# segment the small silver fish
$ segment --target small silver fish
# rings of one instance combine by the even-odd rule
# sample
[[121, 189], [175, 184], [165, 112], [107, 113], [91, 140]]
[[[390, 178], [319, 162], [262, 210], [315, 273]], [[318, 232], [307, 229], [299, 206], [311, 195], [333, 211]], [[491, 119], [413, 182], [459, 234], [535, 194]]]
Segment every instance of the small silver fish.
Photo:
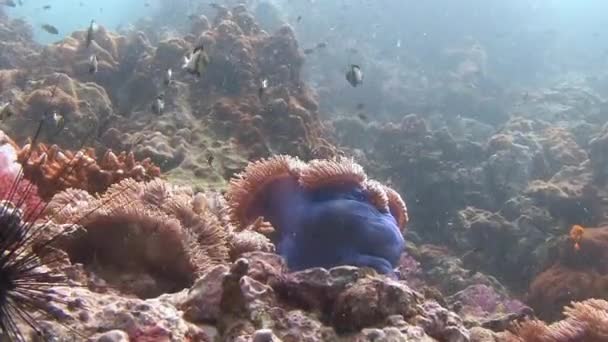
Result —
[[260, 86], [258, 90], [258, 96], [261, 97], [265, 94], [264, 93], [268, 86], [268, 81], [267, 79], [263, 79]]
[[87, 33], [86, 38], [86, 46], [88, 49], [90, 45], [94, 39], [94, 34], [95, 32], [97, 27], [96, 26], [95, 20], [91, 20]]
[[59, 32], [57, 28], [52, 25], [48, 24], [45, 24], [41, 25], [41, 28], [47, 32], [55, 35], [59, 34]]
[[9, 101], [5, 103], [0, 105], [0, 122], [5, 120], [9, 118], [13, 115], [13, 112], [11, 108], [11, 102]]
[[362, 84], [363, 82], [363, 73], [361, 69], [358, 65], [352, 64], [346, 74], [346, 79], [353, 87], [357, 87], [357, 86]]
[[57, 111], [53, 111], [49, 117], [48, 118], [48, 123], [56, 129], [59, 130], [63, 129], [65, 123], [64, 118], [63, 116], [57, 113]]
[[152, 104], [152, 110], [155, 114], [160, 115], [162, 115], [164, 111], [165, 104], [164, 100], [164, 96], [163, 94], [159, 94], [155, 99], [155, 100]]
[[16, 7], [16, 3], [12, 0], [5, 0], [0, 4], [10, 7]]
[[91, 74], [95, 74], [98, 70], [98, 62], [97, 58], [95, 54], [93, 54], [89, 59], [89, 73]]
[[172, 81], [172, 69], [170, 68], [168, 68], [165, 73], [165, 76], [163, 81], [166, 86], [170, 85]]
[[204, 49], [204, 46], [201, 44], [194, 49], [190, 56], [184, 56], [184, 61], [183, 68], [190, 73], [198, 76], [199, 78], [203, 74], [206, 68], [210, 62], [210, 60], [207, 54]]

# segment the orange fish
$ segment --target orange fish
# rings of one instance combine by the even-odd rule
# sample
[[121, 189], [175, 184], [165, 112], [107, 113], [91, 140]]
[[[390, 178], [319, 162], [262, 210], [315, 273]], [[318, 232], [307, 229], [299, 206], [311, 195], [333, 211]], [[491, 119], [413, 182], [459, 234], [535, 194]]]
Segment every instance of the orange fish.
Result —
[[580, 249], [580, 242], [584, 233], [584, 227], [583, 227], [579, 225], [573, 225], [571, 229], [569, 234], [574, 243], [574, 247], [575, 251], [581, 250]]

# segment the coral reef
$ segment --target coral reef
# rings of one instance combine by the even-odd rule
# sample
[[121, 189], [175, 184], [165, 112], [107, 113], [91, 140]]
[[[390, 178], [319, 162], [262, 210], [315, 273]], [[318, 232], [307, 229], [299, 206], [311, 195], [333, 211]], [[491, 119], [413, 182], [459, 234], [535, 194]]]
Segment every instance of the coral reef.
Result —
[[276, 230], [272, 237], [279, 253], [286, 258], [289, 269], [298, 270], [313, 267], [331, 267], [341, 265], [365, 266], [374, 268], [383, 273], [391, 272], [396, 266], [404, 247], [404, 242], [401, 232], [408, 220], [406, 205], [395, 191], [367, 178], [361, 166], [351, 160], [343, 158], [332, 160], [314, 160], [307, 164], [289, 156], [277, 156], [250, 164], [241, 175], [232, 181], [226, 195], [229, 202], [233, 224], [242, 229], [259, 217], [270, 222]]
[[[22, 143], [30, 137], [36, 134], [36, 129], [41, 121], [43, 124], [38, 135], [40, 140], [76, 149], [86, 145], [92, 145], [109, 120], [115, 117], [112, 104], [104, 88], [92, 82], [85, 83], [68, 74], [61, 72], [37, 73], [23, 73], [21, 77], [12, 77], [6, 80], [6, 86], [10, 91], [5, 92], [5, 99], [12, 101], [13, 115], [2, 123], [2, 128], [17, 141]], [[54, 114], [62, 119], [61, 126], [53, 121]]]
[[[225, 181], [246, 165], [246, 160], [255, 159], [275, 153], [285, 153], [309, 159], [319, 147], [330, 145], [323, 139], [324, 129], [318, 117], [316, 104], [310, 92], [299, 78], [302, 61], [293, 32], [287, 27], [271, 35], [259, 29], [251, 16], [242, 9], [220, 12], [211, 26], [201, 25], [205, 30], [194, 33], [195, 38], [180, 39], [176, 38], [160, 42], [150, 60], [149, 68], [162, 74], [169, 67], [177, 69], [182, 57], [198, 43], [203, 43], [209, 54], [211, 62], [206, 73], [197, 81], [180, 72], [172, 86], [165, 90], [167, 113], [160, 118], [150, 117], [147, 107], [133, 109], [133, 118], [116, 122], [102, 139], [114, 148], [127, 148], [121, 142], [140, 139], [140, 146], [133, 148], [136, 154], [150, 157], [165, 169], [171, 179], [206, 178], [206, 182], [216, 186], [226, 185]], [[267, 79], [269, 86], [260, 99], [257, 93], [262, 79]], [[207, 163], [211, 155], [214, 163]], [[150, 95], [147, 104], [153, 99]]]
[[[53, 310], [62, 320], [62, 324], [49, 320], [43, 321], [46, 339], [70, 339], [70, 328], [96, 340], [119, 337], [132, 340], [201, 341], [223, 340], [236, 341], [247, 341], [264, 336], [279, 341], [364, 341], [390, 338], [398, 340], [411, 339], [423, 341], [484, 341], [474, 338], [457, 315], [409, 288], [406, 284], [353, 267], [345, 266], [329, 269], [317, 268], [286, 274], [286, 265], [277, 254], [254, 252], [244, 255], [233, 263], [213, 266], [190, 287], [182, 291], [144, 300], [124, 297], [114, 293], [98, 293], [86, 288], [56, 288], [55, 295], [64, 298], [63, 304], [53, 304]], [[84, 272], [77, 264], [63, 268], [74, 281], [80, 281]], [[475, 335], [493, 335], [490, 331], [477, 326]], [[369, 311], [370, 298], [376, 298], [374, 309]]]
[[41, 143], [33, 145], [27, 144], [17, 152], [17, 159], [23, 166], [23, 172], [25, 176], [39, 187], [39, 195], [46, 199], [50, 199], [55, 194], [68, 188], [81, 189], [93, 194], [104, 192], [109, 186], [127, 178], [139, 181], [147, 181], [160, 176], [160, 168], [153, 164], [149, 158], [140, 161], [136, 161], [133, 153], [124, 151], [116, 155], [110, 150], [106, 151], [102, 158], [97, 158], [94, 148], [88, 148], [76, 152], [60, 149], [57, 145], [47, 146]]
[[[138, 182], [129, 178], [111, 186], [102, 195], [94, 196], [82, 189], [69, 189], [54, 196], [44, 213], [52, 219], [42, 235], [61, 235], [53, 241], [54, 259], [68, 278], [83, 287], [57, 287], [52, 294], [65, 300], [50, 303], [61, 324], [51, 320], [43, 320], [44, 338], [68, 338], [73, 330], [83, 335], [100, 340], [111, 338], [181, 341], [240, 340], [269, 335], [282, 340], [299, 340], [303, 333], [312, 341], [338, 340], [365, 340], [379, 336], [408, 337], [429, 340], [468, 341], [470, 333], [459, 316], [436, 302], [442, 297], [427, 297], [409, 287], [406, 282], [379, 275], [372, 269], [347, 266], [328, 268], [311, 268], [297, 272], [288, 272], [288, 262], [272, 252], [270, 242], [259, 231], [271, 236], [280, 233], [284, 226], [270, 226], [257, 216], [255, 201], [286, 174], [266, 171], [291, 171], [297, 186], [322, 199], [321, 204], [333, 201], [356, 201], [367, 204], [366, 212], [377, 212], [390, 218], [388, 227], [398, 234], [408, 220], [405, 205], [394, 191], [368, 179], [360, 166], [349, 160], [316, 160], [308, 164], [293, 158], [281, 156], [251, 164], [234, 182], [226, 203], [212, 193], [194, 194], [191, 189], [156, 179], [149, 182]], [[242, 207], [234, 206], [239, 188]], [[253, 192], [249, 195], [242, 190], [242, 185]], [[377, 298], [370, 311], [370, 298]], [[73, 228], [68, 231], [64, 228], [67, 223]], [[230, 222], [239, 223], [232, 228]], [[142, 299], [127, 298], [134, 295]], [[346, 191], [338, 191], [346, 185]]]
[[[408, 208], [413, 218], [405, 237], [414, 243], [408, 249], [420, 263], [424, 282], [437, 287], [449, 297], [471, 286], [487, 285], [497, 290], [500, 296], [517, 294], [522, 300], [527, 300], [541, 318], [558, 319], [562, 307], [571, 301], [605, 297], [605, 274], [599, 265], [602, 256], [589, 257], [595, 248], [585, 250], [575, 253], [573, 241], [564, 241], [572, 225], [603, 227], [607, 222], [608, 194], [605, 182], [605, 127], [601, 128], [603, 100], [586, 86], [561, 84], [551, 89], [542, 89], [525, 95], [530, 98], [526, 103], [515, 101], [508, 110], [509, 116], [503, 124], [496, 128], [480, 122], [467, 112], [457, 117], [431, 111], [405, 115], [387, 122], [380, 118], [371, 122], [344, 117], [333, 120], [338, 142], [376, 178], [386, 180], [393, 188], [408, 193]], [[598, 238], [603, 228], [586, 228], [581, 240]], [[429, 242], [437, 246], [429, 249]]]
[[[314, 94], [299, 77], [303, 61], [293, 30], [287, 25], [271, 35], [260, 29], [251, 15], [241, 5], [232, 9], [221, 10], [213, 21], [201, 16], [192, 22], [192, 33], [182, 38], [154, 29], [141, 31], [127, 30], [122, 34], [114, 33], [101, 25], [95, 32], [95, 38], [88, 50], [84, 44], [86, 31], [78, 31], [58, 42], [40, 49], [28, 45], [27, 61], [19, 61], [19, 65], [36, 65], [35, 72], [29, 68], [2, 71], [0, 98], [13, 101], [16, 115], [2, 124], [2, 129], [10, 133], [20, 144], [33, 132], [32, 125], [54, 112], [65, 118], [65, 127], [58, 131], [48, 124], [41, 133], [41, 141], [66, 146], [72, 149], [99, 144], [117, 151], [132, 150], [137, 159], [151, 158], [174, 181], [184, 184], [193, 182], [200, 188], [226, 186], [227, 180], [247, 164], [247, 160], [268, 156], [274, 153], [286, 153], [304, 158], [325, 157], [334, 150], [326, 138], [326, 129], [320, 120]], [[204, 43], [211, 61], [206, 73], [198, 80], [180, 69], [183, 57], [200, 43]], [[159, 116], [151, 112], [151, 105], [159, 93], [165, 94], [165, 111]], [[88, 73], [88, 59], [94, 53], [100, 62], [96, 74]], [[162, 81], [168, 68], [173, 69], [174, 79], [167, 87]], [[268, 81], [268, 88], [260, 98], [258, 90], [263, 79]]]
[[[556, 248], [559, 255], [553, 265], [535, 277], [530, 286], [528, 302], [537, 309], [541, 317], [549, 319], [559, 318], [560, 309], [572, 300], [579, 301], [589, 298], [606, 298], [608, 294], [606, 287], [608, 283], [608, 269], [605, 264], [608, 243], [608, 226], [598, 228], [586, 228], [578, 242], [570, 238], [563, 240]], [[574, 248], [577, 243], [579, 248]]]
[[[43, 233], [56, 237], [50, 247], [59, 259], [59, 267], [78, 287], [56, 287], [56, 295], [66, 300], [52, 303], [56, 321], [45, 319], [45, 339], [69, 339], [71, 328], [94, 340], [175, 341], [358, 341], [381, 340], [494, 341], [605, 340], [606, 303], [588, 298], [606, 298], [608, 269], [603, 264], [608, 237], [608, 129], [605, 99], [586, 81], [569, 79], [545, 88], [520, 90], [495, 83], [495, 48], [473, 38], [449, 36], [439, 46], [434, 39], [408, 40], [434, 55], [425, 57], [395, 49], [378, 52], [374, 44], [392, 45], [394, 37], [375, 37], [375, 29], [353, 27], [349, 35], [374, 34], [373, 42], [342, 40], [343, 30], [320, 15], [337, 4], [290, 5], [287, 16], [265, 1], [244, 1], [236, 7], [201, 4], [195, 9], [184, 1], [160, 5], [164, 14], [115, 33], [101, 25], [88, 48], [84, 29], [44, 47], [33, 42], [31, 28], [22, 20], [13, 20], [0, 11], [0, 104], [9, 104], [12, 116], [0, 119], [0, 127], [19, 143], [0, 133], [0, 188], [6, 189], [22, 169], [26, 179], [2, 198], [18, 202], [26, 218], [39, 219], [42, 210], [51, 223]], [[336, 63], [354, 59], [364, 67], [366, 88], [348, 88]], [[202, 45], [211, 62], [198, 78], [181, 69], [183, 57]], [[547, 324], [533, 318], [553, 320], [574, 299], [560, 323]], [[97, 73], [87, 71], [91, 54], [99, 60]], [[158, 95], [164, 99], [164, 110], [151, 109]], [[572, 224], [587, 227], [567, 238]], [[301, 49], [324, 43], [312, 54]], [[399, 193], [407, 194], [407, 208]], [[172, 80], [164, 80], [170, 68]]]

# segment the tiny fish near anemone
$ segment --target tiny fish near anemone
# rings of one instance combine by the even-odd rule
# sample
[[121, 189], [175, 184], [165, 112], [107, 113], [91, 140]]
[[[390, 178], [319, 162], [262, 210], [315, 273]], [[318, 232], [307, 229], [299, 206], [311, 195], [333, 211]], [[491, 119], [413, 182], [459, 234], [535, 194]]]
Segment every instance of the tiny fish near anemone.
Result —
[[328, 268], [341, 265], [349, 265], [373, 268], [381, 273], [391, 273], [396, 266], [405, 245], [401, 230], [408, 221], [406, 206], [397, 192], [375, 181], [368, 179], [361, 166], [349, 159], [343, 158], [332, 160], [316, 160], [306, 163], [288, 156], [276, 156], [270, 159], [258, 161], [248, 165], [242, 174], [233, 179], [226, 194], [233, 223], [242, 230], [261, 216], [276, 229], [271, 238], [277, 247], [277, 251], [284, 257], [290, 270], [294, 271], [314, 267]]
[[584, 234], [584, 233], [585, 228], [579, 225], [573, 225], [570, 231], [569, 235], [574, 244], [573, 247], [575, 251], [579, 251], [580, 249], [580, 243]]

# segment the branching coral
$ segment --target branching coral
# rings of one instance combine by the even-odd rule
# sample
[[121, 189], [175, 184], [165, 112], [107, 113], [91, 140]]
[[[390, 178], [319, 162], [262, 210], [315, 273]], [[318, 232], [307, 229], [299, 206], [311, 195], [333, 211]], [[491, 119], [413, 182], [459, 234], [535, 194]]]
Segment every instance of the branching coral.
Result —
[[594, 299], [590, 299], [582, 302], [574, 302], [564, 310], [565, 319], [550, 325], [538, 320], [527, 321], [516, 325], [513, 333], [508, 333], [506, 337], [506, 341], [539, 342], [573, 342], [577, 341], [594, 342], [603, 342], [608, 340], [608, 303], [606, 300]]
[[49, 198], [60, 191], [69, 188], [83, 189], [91, 193], [98, 193], [106, 190], [109, 186], [127, 177], [139, 181], [145, 181], [150, 180], [160, 175], [160, 169], [147, 158], [140, 162], [135, 160], [133, 153], [122, 152], [117, 155], [108, 150], [101, 159], [97, 159], [94, 149], [90, 148], [75, 152], [60, 149], [57, 145], [47, 146], [42, 143], [34, 146], [27, 144], [18, 152], [17, 159], [23, 165], [25, 176], [39, 186], [40, 197]]
[[79, 222], [84, 228], [84, 233], [65, 237], [60, 243], [68, 252], [72, 260], [88, 265], [111, 284], [127, 292], [134, 293], [142, 297], [149, 297], [187, 287], [199, 275], [213, 265], [229, 261], [228, 231], [221, 226], [217, 217], [208, 210], [201, 210], [190, 189], [171, 185], [160, 179], [145, 183], [127, 179], [111, 186], [103, 196], [95, 197], [82, 190], [70, 190], [57, 194], [46, 209], [56, 224], [72, 223], [85, 212], [93, 212]]
[[271, 235], [278, 251], [287, 261], [289, 267], [294, 270], [312, 267], [329, 267], [339, 265], [351, 265], [372, 267], [383, 273], [391, 272], [396, 265], [404, 247], [404, 241], [400, 231], [408, 221], [406, 205], [397, 193], [367, 178], [361, 166], [346, 157], [330, 160], [314, 160], [307, 164], [298, 159], [287, 156], [277, 156], [270, 159], [252, 163], [236, 178], [232, 180], [227, 195], [232, 221], [238, 228], [243, 229], [261, 216], [277, 230]]

